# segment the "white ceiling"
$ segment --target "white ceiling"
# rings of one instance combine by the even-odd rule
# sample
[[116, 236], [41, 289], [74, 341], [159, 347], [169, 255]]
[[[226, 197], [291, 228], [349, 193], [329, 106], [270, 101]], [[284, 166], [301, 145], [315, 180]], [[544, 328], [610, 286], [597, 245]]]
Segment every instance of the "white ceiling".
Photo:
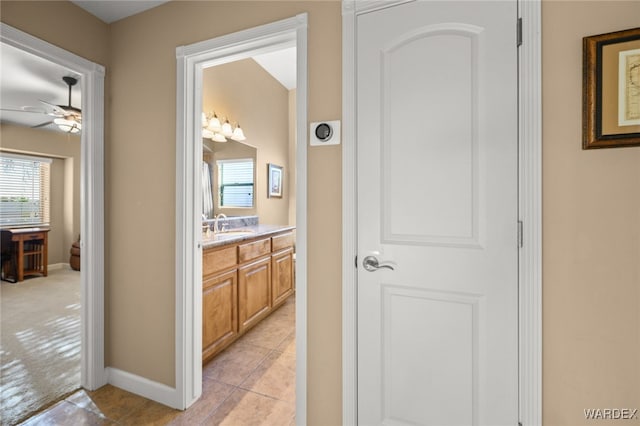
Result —
[[144, 11], [153, 8], [169, 1], [170, 0], [146, 0], [124, 1], [120, 0], [116, 1], [112, 0], [70, 0], [74, 3], [100, 19], [104, 22], [108, 24], [124, 18]]
[[[54, 118], [46, 114], [53, 109], [40, 101], [41, 100], [57, 105], [68, 105], [68, 87], [61, 78], [65, 76], [73, 76], [79, 79], [79, 75], [68, 69], [5, 44], [0, 44], [0, 62], [1, 66], [0, 81], [0, 121], [33, 127], [50, 121]], [[74, 3], [95, 15], [105, 22], [109, 23], [160, 5], [167, 1], [131, 1], [73, 0]], [[296, 88], [296, 49], [294, 47], [256, 56], [255, 60], [288, 90]], [[73, 87], [71, 105], [81, 109], [81, 90], [80, 81]], [[57, 126], [50, 124], [42, 129], [56, 130]], [[22, 111], [6, 111], [7, 108]]]
[[289, 48], [255, 56], [252, 58], [277, 80], [288, 90], [296, 88], [296, 47], [291, 47]]
[[[0, 44], [0, 62], [2, 66], [0, 76], [0, 121], [29, 126], [35, 126], [51, 121], [54, 117], [47, 115], [47, 112], [53, 112], [53, 108], [39, 101], [42, 100], [57, 105], [68, 105], [68, 87], [62, 79], [63, 76], [72, 76], [79, 79], [79, 75], [66, 68], [5, 44]], [[73, 87], [72, 92], [71, 105], [77, 108], [81, 108], [80, 80], [77, 85]], [[23, 112], [7, 111], [3, 109], [13, 109], [33, 112]], [[44, 129], [56, 129], [56, 125], [47, 125]]]

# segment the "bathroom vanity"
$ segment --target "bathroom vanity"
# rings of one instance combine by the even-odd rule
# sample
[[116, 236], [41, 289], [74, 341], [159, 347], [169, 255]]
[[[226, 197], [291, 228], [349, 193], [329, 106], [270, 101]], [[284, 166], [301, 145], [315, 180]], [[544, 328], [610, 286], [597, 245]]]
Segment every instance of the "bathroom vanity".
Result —
[[209, 360], [261, 321], [286, 300], [295, 291], [294, 268], [294, 226], [254, 225], [239, 230], [235, 229], [219, 233], [212, 233], [203, 241], [203, 363]]

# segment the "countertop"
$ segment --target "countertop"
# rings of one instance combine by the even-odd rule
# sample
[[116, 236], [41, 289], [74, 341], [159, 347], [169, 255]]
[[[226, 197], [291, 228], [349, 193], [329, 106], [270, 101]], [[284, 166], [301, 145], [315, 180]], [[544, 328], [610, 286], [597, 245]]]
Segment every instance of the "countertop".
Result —
[[[218, 247], [237, 243], [242, 241], [273, 235], [285, 231], [294, 230], [296, 226], [259, 224], [260, 225], [247, 226], [236, 229], [231, 229], [226, 232], [215, 233], [211, 232], [209, 237], [203, 235], [203, 249]], [[238, 234], [233, 232], [246, 231], [248, 232], [245, 234]]]

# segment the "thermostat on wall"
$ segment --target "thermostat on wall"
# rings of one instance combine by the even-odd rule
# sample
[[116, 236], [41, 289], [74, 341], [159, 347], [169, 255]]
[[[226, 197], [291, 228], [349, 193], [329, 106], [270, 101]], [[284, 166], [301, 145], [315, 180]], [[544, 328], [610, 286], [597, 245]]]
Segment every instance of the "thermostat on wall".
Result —
[[334, 121], [316, 122], [310, 124], [310, 146], [331, 145], [336, 145], [340, 144], [340, 123], [339, 119]]

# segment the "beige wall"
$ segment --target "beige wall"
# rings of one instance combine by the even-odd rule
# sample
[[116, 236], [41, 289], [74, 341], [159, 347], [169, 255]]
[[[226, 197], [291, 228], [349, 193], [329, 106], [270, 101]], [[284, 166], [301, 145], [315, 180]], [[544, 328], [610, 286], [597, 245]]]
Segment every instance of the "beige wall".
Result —
[[50, 197], [50, 231], [48, 239], [48, 264], [69, 263], [69, 252], [71, 245], [77, 238], [80, 232], [80, 140], [78, 136], [49, 130], [35, 129], [7, 124], [0, 124], [0, 149], [8, 151], [36, 155], [52, 159], [50, 179], [51, 188]]
[[[288, 131], [289, 127], [288, 100], [288, 90], [252, 59], [238, 61], [205, 69], [203, 73], [203, 110], [208, 113], [214, 111], [222, 121], [227, 116], [233, 126], [233, 121], [239, 122], [247, 138], [244, 143], [255, 147], [257, 151], [255, 193], [255, 208], [246, 212], [241, 209], [217, 209], [217, 195], [214, 210], [229, 215], [258, 214], [262, 224], [288, 224], [289, 187], [283, 188], [283, 198], [267, 198], [267, 162], [282, 166], [286, 176], [291, 170], [288, 152]], [[223, 149], [226, 144], [213, 143]]]
[[640, 147], [582, 151], [581, 144], [582, 37], [637, 27], [640, 23], [640, 2], [554, 2], [543, 2], [543, 269], [543, 412], [545, 425], [600, 424], [593, 421], [585, 421], [583, 408], [640, 407], [640, 230]]
[[[309, 14], [308, 48], [309, 82], [308, 118], [312, 121], [340, 118], [341, 112], [341, 8], [337, 1], [227, 2], [182, 1], [170, 3], [108, 26], [67, 1], [15, 2], [4, 0], [0, 11], [2, 21], [93, 61], [107, 66], [105, 144], [106, 230], [106, 361], [108, 365], [169, 385], [174, 385], [174, 331], [175, 163], [176, 47], [305, 13]], [[340, 210], [340, 147], [309, 148], [308, 219], [309, 256], [308, 273], [309, 320], [308, 329], [308, 424], [339, 424], [341, 419], [340, 284], [341, 271]], [[163, 173], [146, 173], [150, 167]]]
[[[112, 114], [110, 161], [107, 165], [112, 196], [107, 213], [111, 221], [110, 283], [110, 341], [108, 358], [112, 366], [170, 385], [174, 385], [174, 353], [175, 163], [176, 47], [290, 17], [302, 12], [309, 12], [309, 120], [341, 117], [341, 52], [340, 45], [341, 11], [339, 2], [217, 2], [172, 2], [149, 11], [115, 23], [111, 26]], [[309, 150], [309, 266], [308, 271], [309, 333], [309, 424], [339, 424], [341, 415], [340, 332], [340, 146]], [[153, 159], [154, 169], [164, 171], [161, 175], [141, 173], [141, 164]], [[139, 123], [153, 123], [153, 133]], [[250, 121], [245, 124], [248, 136], [257, 137], [249, 132]]]
[[82, 9], [67, 1], [20, 1], [2, 0], [0, 10], [0, 20], [5, 23], [87, 59], [106, 66], [108, 62], [108, 40], [109, 26]]

